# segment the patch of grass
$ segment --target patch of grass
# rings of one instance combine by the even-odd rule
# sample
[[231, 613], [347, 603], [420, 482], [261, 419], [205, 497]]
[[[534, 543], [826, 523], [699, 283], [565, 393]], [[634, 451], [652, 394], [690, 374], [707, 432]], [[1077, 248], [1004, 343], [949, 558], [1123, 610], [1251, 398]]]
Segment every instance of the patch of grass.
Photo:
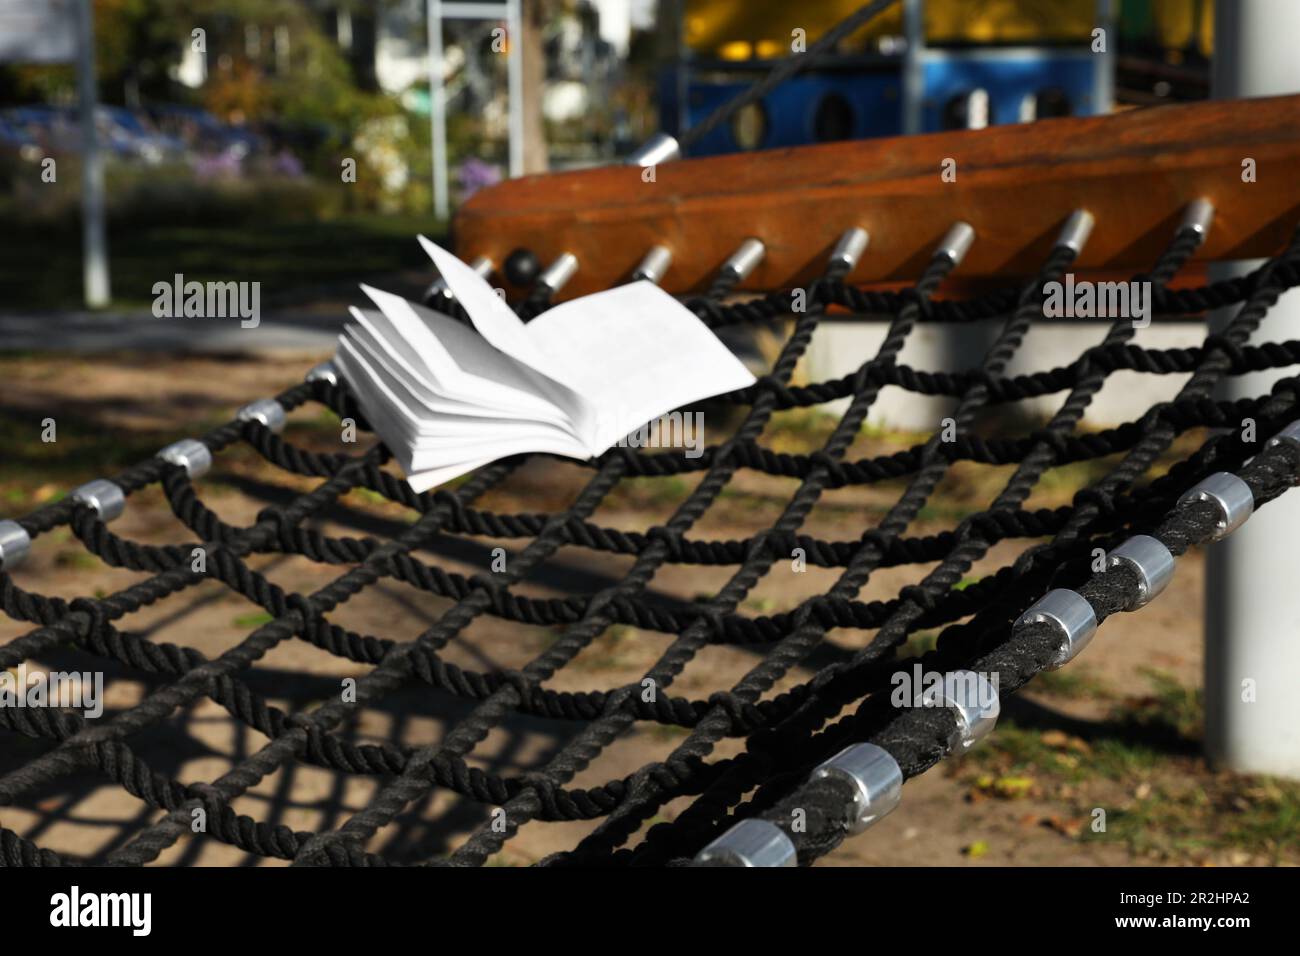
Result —
[[[1053, 773], [1070, 782], [1078, 783], [1098, 779], [1125, 781], [1148, 774], [1169, 762], [1172, 754], [1181, 754], [1198, 735], [1202, 716], [1201, 692], [1184, 687], [1162, 671], [1144, 670], [1153, 690], [1151, 694], [1118, 702], [1111, 709], [1106, 733], [1089, 743], [1062, 733], [1018, 726], [1012, 719], [1002, 722], [980, 759], [998, 768], [1037, 773]], [[1103, 687], [1086, 677], [1066, 678], [1057, 671], [1058, 676], [1041, 685], [1042, 674], [1031, 685], [1046, 692], [1061, 691], [1060, 697], [1108, 695]]]
[[656, 723], [649, 726], [648, 732], [650, 736], [659, 741], [668, 742], [675, 742], [681, 740], [689, 734], [689, 729], [674, 725], [660, 724]]
[[1221, 818], [1224, 824], [1222, 838], [1226, 843], [1236, 846], [1254, 846], [1272, 854], [1274, 863], [1281, 862], [1283, 851], [1296, 850], [1300, 835], [1300, 783], [1258, 777], [1242, 779], [1224, 808]]
[[[4, 500], [21, 507], [52, 500], [52, 492], [41, 497], [41, 488], [50, 483], [66, 485], [68, 479], [89, 474], [111, 474], [152, 456], [158, 448], [172, 440], [166, 433], [143, 430], [108, 430], [92, 419], [62, 409], [56, 416], [55, 442], [42, 441], [44, 415], [18, 408], [0, 406], [0, 447], [4, 447]], [[5, 376], [0, 368], [0, 380]]]
[[1089, 757], [1081, 763], [1081, 768], [1090, 774], [1118, 781], [1127, 781], [1151, 772], [1169, 763], [1169, 755], [1164, 748], [1147, 743], [1119, 738], [1108, 738], [1095, 742]]
[[23, 506], [27, 505], [30, 497], [30, 492], [26, 489], [15, 487], [7, 487], [0, 494], [6, 504], [16, 506]]
[[234, 618], [232, 623], [237, 628], [243, 630], [249, 630], [254, 629], [270, 622], [274, 619], [273, 615], [266, 612], [259, 612], [241, 615]]
[[1057, 698], [1074, 700], [1081, 699], [1104, 700], [1114, 697], [1104, 684], [1075, 668], [1043, 672], [1036, 676], [1028, 687], [1030, 691]]
[[[957, 771], [970, 782], [973, 794], [1010, 799], [1007, 781], [1033, 780], [1034, 792], [1069, 803], [1069, 816], [1082, 822], [1068, 834], [1081, 840], [1122, 844], [1132, 854], [1173, 862], [1215, 862], [1214, 854], [1230, 854], [1228, 862], [1295, 862], [1300, 860], [1300, 783], [1263, 778], [1211, 773], [1187, 745], [1199, 737], [1204, 719], [1201, 691], [1182, 685], [1167, 673], [1149, 669], [1142, 671], [1151, 688], [1147, 694], [1114, 702], [1104, 734], [1087, 741], [1055, 729], [1027, 728], [1007, 719], [986, 743], [967, 758], [967, 766]], [[1065, 696], [1097, 693], [1096, 681], [1081, 676], [1054, 687]], [[1094, 832], [1089, 824], [1095, 808], [1106, 810], [1106, 831]]]
[[1152, 694], [1126, 701], [1115, 714], [1118, 719], [1133, 727], [1173, 734], [1185, 738], [1192, 739], [1201, 737], [1204, 717], [1204, 700], [1202, 689], [1185, 687], [1169, 674], [1145, 667], [1140, 671], [1152, 685]]
[[105, 567], [102, 561], [94, 554], [85, 550], [74, 550], [68, 549], [57, 552], [54, 559], [56, 567], [77, 570], [97, 570]]
[[897, 653], [897, 658], [919, 657], [935, 649], [937, 645], [938, 631], [930, 630], [915, 633], [911, 635], [905, 644], [900, 647]]
[[[147, 307], [154, 301], [152, 286], [178, 272], [197, 282], [236, 280], [261, 282], [263, 308], [300, 298], [322, 287], [352, 286], [358, 280], [406, 269], [428, 269], [427, 258], [413, 238], [419, 232], [433, 234], [437, 226], [426, 216], [372, 215], [351, 216], [327, 221], [271, 221], [212, 223], [192, 222], [110, 224], [109, 253], [116, 307]], [[82, 308], [80, 227], [73, 223], [34, 223], [0, 237], [0, 296], [9, 308]]]
[[379, 492], [369, 488], [362, 487], [353, 488], [351, 493], [367, 504], [380, 505], [386, 505], [391, 503], [388, 498]]
[[668, 505], [682, 500], [689, 494], [689, 486], [682, 478], [674, 476], [657, 477], [653, 476], [641, 476], [624, 479], [606, 500], [611, 507], [630, 508]]
[[1121, 843], [1135, 854], [1176, 861], [1189, 857], [1203, 859], [1209, 850], [1227, 852], [1270, 863], [1294, 862], [1300, 847], [1300, 784], [1263, 777], [1237, 777], [1225, 775], [1203, 782], [1182, 782], [1145, 788], [1141, 796], [1126, 805], [1108, 811], [1105, 832], [1083, 831], [1083, 840]]
[[1039, 483], [1040, 492], [1051, 495], [1065, 497], [1069, 496], [1100, 479], [1110, 472], [1113, 466], [1106, 458], [1064, 464], [1044, 471]]
[[859, 434], [868, 438], [901, 448], [909, 448], [915, 445], [921, 444], [928, 440], [932, 433], [926, 432], [903, 430], [892, 428], [878, 424], [864, 421], [859, 430]]
[[986, 741], [986, 746], [972, 751], [967, 758], [980, 767], [990, 768], [1006, 773], [1039, 775], [1053, 772], [1070, 780], [1086, 779], [1087, 773], [1077, 762], [1057, 760], [1058, 751], [1043, 739], [1043, 733], [1037, 729], [1022, 727], [1009, 718], [999, 722], [996, 733]]
[[774, 414], [764, 430], [761, 443], [775, 452], [791, 454], [806, 454], [821, 448], [832, 433], [838, 421], [837, 417], [815, 407], [783, 410]]
[[623, 625], [611, 625], [598, 637], [589, 644], [574, 660], [572, 666], [580, 670], [598, 671], [619, 668], [628, 662], [628, 654], [635, 632], [633, 628]]

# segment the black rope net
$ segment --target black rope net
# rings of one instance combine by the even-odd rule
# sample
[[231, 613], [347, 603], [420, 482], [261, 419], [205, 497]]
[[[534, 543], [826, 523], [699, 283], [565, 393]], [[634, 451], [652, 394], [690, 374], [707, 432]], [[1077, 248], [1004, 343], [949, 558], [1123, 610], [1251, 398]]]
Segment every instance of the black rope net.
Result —
[[[60, 648], [74, 648], [148, 678], [143, 700], [96, 718], [61, 708], [0, 708], [0, 735], [7, 751], [21, 734], [39, 744], [31, 758], [0, 776], [0, 805], [22, 805], [90, 778], [126, 789], [146, 811], [101, 862], [146, 865], [183, 838], [223, 841], [251, 854], [309, 865], [383, 865], [397, 861], [374, 849], [374, 835], [412, 814], [429, 814], [433, 792], [455, 794], [453, 814], [472, 804], [473, 833], [455, 850], [401, 863], [484, 864], [530, 822], [589, 821], [574, 845], [541, 861], [546, 865], [664, 865], [684, 862], [739, 819], [760, 816], [785, 829], [805, 864], [834, 848], [849, 832], [851, 795], [840, 778], [809, 779], [809, 770], [850, 742], [870, 741], [889, 752], [909, 779], [945, 757], [955, 725], [952, 710], [889, 706], [889, 674], [901, 670], [997, 672], [1005, 696], [1048, 666], [1059, 651], [1059, 635], [1046, 626], [1012, 628], [1017, 617], [1052, 586], [1072, 587], [1089, 600], [1099, 621], [1128, 607], [1139, 581], [1125, 567], [1094, 575], [1088, 557], [1136, 532], [1154, 535], [1176, 555], [1213, 537], [1218, 513], [1211, 504], [1178, 504], [1179, 495], [1212, 472], [1235, 472], [1250, 486], [1257, 508], [1289, 487], [1300, 468], [1300, 454], [1286, 441], [1266, 448], [1262, 440], [1299, 416], [1295, 377], [1253, 400], [1217, 401], [1212, 393], [1227, 376], [1300, 364], [1300, 342], [1250, 342], [1280, 292], [1300, 282], [1300, 230], [1283, 253], [1243, 278], [1175, 292], [1167, 285], [1198, 247], [1201, 232], [1183, 226], [1143, 280], [1151, 282], [1157, 321], [1235, 305], [1235, 316], [1198, 348], [1155, 350], [1132, 345], [1133, 321], [1122, 317], [1071, 365], [1017, 377], [1003, 374], [1043, 307], [1044, 284], [1062, 278], [1076, 254], [1068, 244], [1055, 247], [1036, 276], [1009, 291], [966, 301], [933, 301], [955, 263], [936, 253], [909, 292], [868, 293], [844, 282], [842, 262], [806, 289], [808, 308], [795, 313], [793, 289], [735, 303], [728, 275], [687, 305], [714, 329], [776, 322], [787, 334], [770, 371], [752, 388], [723, 397], [744, 416], [732, 435], [697, 457], [619, 447], [586, 464], [590, 478], [566, 508], [550, 513], [497, 513], [474, 504], [536, 455], [499, 460], [453, 489], [417, 495], [387, 465], [390, 453], [375, 439], [356, 454], [321, 454], [293, 445], [257, 420], [235, 420], [201, 436], [215, 456], [239, 443], [314, 486], [241, 528], [221, 521], [185, 468], [156, 457], [111, 478], [129, 496], [155, 484], [193, 539], [161, 547], [119, 537], [92, 506], [72, 497], [47, 505], [16, 522], [33, 541], [64, 527], [106, 564], [140, 573], [138, 581], [112, 594], [65, 599], [24, 589], [21, 569], [0, 567], [0, 602], [9, 618], [33, 626], [0, 648], [0, 668], [13, 668]], [[179, 712], [206, 697], [266, 740], [213, 780], [174, 780], [142, 759], [137, 741], [166, 730]], [[125, 627], [130, 615], [211, 579], [261, 607], [270, 618], [215, 657]], [[302, 831], [237, 812], [235, 802], [265, 778], [297, 764], [374, 782], [364, 807], [322, 832]], [[935, 436], [898, 454], [846, 460], [870, 409], [885, 386], [956, 398], [954, 441]], [[298, 640], [364, 669], [352, 695], [324, 694], [316, 705], [282, 711], [253, 689], [249, 678], [272, 648]], [[889, 327], [880, 348], [849, 377], [800, 387], [790, 384], [797, 365], [831, 306], [884, 315]], [[772, 526], [743, 540], [710, 540], [691, 531], [742, 469], [794, 480], [795, 489]], [[555, 690], [551, 680], [610, 628], [620, 624], [661, 642], [658, 659], [640, 680], [582, 692]], [[450, 600], [436, 622], [414, 637], [359, 633], [330, 620], [350, 598], [388, 580]], [[556, 628], [557, 638], [522, 668], [474, 670], [448, 662], [446, 651], [481, 616]], [[908, 530], [956, 462], [1015, 466], [990, 506], [941, 533], [917, 536]], [[896, 359], [918, 324], [936, 320], [995, 323], [998, 336], [977, 367], [949, 373], [908, 368]], [[411, 691], [456, 704], [445, 732], [420, 745], [360, 740], [350, 731], [357, 711]], [[1108, 376], [1117, 371], [1189, 375], [1177, 396], [1118, 428], [1082, 434], [1079, 421]], [[526, 597], [518, 587], [562, 547], [629, 557], [630, 569], [611, 587], [561, 598]], [[635, 533], [599, 525], [591, 516], [621, 482], [699, 472], [666, 521]], [[901, 479], [906, 489], [877, 524], [830, 541], [800, 532], [827, 490]], [[526, 773], [496, 773], [475, 765], [474, 752], [495, 730], [520, 717], [572, 725], [563, 742]], [[796, 549], [837, 576], [831, 588], [787, 612], [749, 616], [740, 606], [778, 562], [783, 569]], [[389, 540], [329, 536], [316, 528], [323, 514], [353, 494], [379, 496], [408, 510], [411, 524]], [[681, 728], [667, 757], [594, 786], [574, 786], [629, 729], [646, 724]], [[849, 400], [821, 450], [805, 455], [778, 453], [764, 444], [774, 412]], [[467, 577], [426, 562], [418, 552], [436, 536], [500, 539], [517, 547], [506, 569]], [[731, 567], [725, 586], [685, 607], [664, 607], [645, 596], [655, 574], [669, 565]], [[1023, 506], [1046, 471], [1063, 464], [1111, 457], [1117, 462], [1065, 508], [1026, 510]], [[746, 646], [759, 657], [739, 682], [704, 695], [677, 692], [694, 661], [711, 645]], [[1047, 424], [1021, 437], [984, 438], [971, 427], [978, 416], [1029, 397], [1064, 394]], [[285, 590], [252, 565], [262, 555], [292, 555], [332, 568], [329, 581], [309, 594]], [[290, 413], [315, 404], [366, 425], [346, 384], [316, 378], [275, 397]], [[0, 827], [0, 863], [65, 866], [82, 860]], [[843, 627], [874, 631], [865, 647], [840, 652], [805, 681], [787, 679]], [[858, 598], [873, 571], [912, 565], [932, 567], [889, 601]], [[961, 589], [964, 575], [999, 542], [1020, 542], [1021, 553], [1002, 568]], [[1207, 427], [1205, 443], [1154, 478], [1149, 472], [1183, 432]], [[942, 627], [936, 647], [915, 659], [898, 656], [910, 633]], [[667, 822], [653, 822], [666, 804], [685, 798], [685, 808]], [[1240, 423], [1257, 421], [1260, 443], [1246, 442]], [[519, 307], [535, 313], [548, 304], [540, 293]], [[194, 570], [195, 547], [205, 548], [207, 566]], [[715, 752], [730, 737], [734, 756]]]

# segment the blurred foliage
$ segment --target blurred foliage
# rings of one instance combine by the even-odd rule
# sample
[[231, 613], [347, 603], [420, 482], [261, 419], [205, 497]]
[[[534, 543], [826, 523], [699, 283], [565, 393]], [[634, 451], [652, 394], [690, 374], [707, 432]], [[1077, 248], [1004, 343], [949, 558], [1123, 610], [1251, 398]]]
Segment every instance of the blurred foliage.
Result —
[[[367, 51], [341, 48], [335, 36], [337, 8], [350, 6], [361, 23], [404, 0], [94, 0], [98, 96], [102, 104], [137, 109], [173, 103], [201, 108], [238, 131], [223, 140], [224, 131], [207, 136], [188, 156], [202, 203], [226, 190], [239, 202], [247, 187], [209, 182], [214, 170], [234, 181], [280, 176], [286, 183], [299, 169], [323, 187], [311, 199], [322, 215], [423, 212], [430, 208], [432, 171], [427, 82], [417, 80], [398, 96], [379, 92]], [[552, 162], [587, 164], [605, 159], [645, 137], [653, 126], [651, 50], [643, 35], [636, 47], [636, 84], [593, 84], [572, 65], [587, 62], [570, 49], [566, 60], [553, 52], [555, 42], [574, 42], [574, 22], [587, 43], [598, 30], [592, 9], [572, 0], [529, 0], [531, 30], [524, 40], [545, 48], [550, 75], [530, 87], [534, 96], [559, 84], [585, 88], [593, 99], [578, 115], [539, 126], [537, 134], [551, 148]], [[503, 171], [507, 163], [504, 58], [491, 56], [490, 22], [448, 26], [449, 49], [468, 55], [449, 56], [448, 95], [469, 90], [471, 107], [454, 109], [448, 117], [448, 157], [454, 199], [482, 184], [473, 174], [487, 163]], [[76, 76], [72, 66], [0, 64], [0, 108], [33, 104], [72, 107], [76, 101]], [[17, 195], [34, 171], [0, 152], [0, 195], [9, 194], [30, 219], [43, 209], [61, 209], [59, 196]], [[136, 194], [157, 181], [160, 194], [171, 189], [172, 172], [150, 168], [111, 173], [130, 195], [118, 202], [130, 207]], [[399, 16], [385, 28], [398, 31], [418, 49], [423, 40], [423, 24]], [[77, 160], [55, 148], [61, 181], [71, 182]], [[262, 143], [244, 161], [228, 143]], [[160, 195], [161, 208], [175, 206], [173, 195]], [[342, 176], [351, 159], [356, 165], [355, 179]], [[207, 76], [195, 89], [194, 84], [202, 64]], [[271, 157], [284, 160], [280, 168], [272, 169]], [[357, 36], [372, 37], [368, 26]]]
[[[314, 173], [338, 175], [338, 159], [350, 148], [358, 123], [403, 112], [397, 101], [358, 86], [350, 65], [326, 30], [320, 12], [305, 0], [191, 0], [182, 5], [170, 0], [95, 0], [95, 48], [100, 100], [107, 104], [154, 103], [177, 101], [203, 107], [223, 121], [262, 130], [276, 146], [288, 146]], [[0, 69], [0, 103], [75, 103], [75, 75], [72, 66], [10, 65]], [[197, 91], [187, 89], [172, 75], [186, 48], [196, 41], [194, 31], [200, 29], [209, 67], [208, 81]], [[288, 48], [277, 48], [277, 32]]]
[[[148, 309], [154, 299], [153, 284], [178, 272], [198, 282], [233, 279], [262, 282], [262, 306], [265, 311], [325, 300], [338, 303], [358, 302], [357, 283], [365, 281], [415, 297], [430, 273], [428, 258], [414, 238], [420, 232], [445, 243], [445, 226], [427, 215], [345, 214], [326, 219], [312, 218], [309, 204], [320, 199], [323, 189], [310, 181], [288, 189], [247, 182], [217, 194], [206, 190], [166, 190], [177, 201], [168, 208], [196, 210], [192, 216], [154, 211], [149, 202], [136, 202], [129, 213], [109, 216], [109, 251], [115, 309]], [[80, 308], [82, 301], [82, 270], [79, 219], [73, 217], [21, 226], [9, 232], [14, 238], [0, 246], [0, 299], [8, 309]], [[0, 207], [0, 221], [11, 223], [4, 208]], [[421, 284], [410, 288], [400, 286], [403, 280]]]

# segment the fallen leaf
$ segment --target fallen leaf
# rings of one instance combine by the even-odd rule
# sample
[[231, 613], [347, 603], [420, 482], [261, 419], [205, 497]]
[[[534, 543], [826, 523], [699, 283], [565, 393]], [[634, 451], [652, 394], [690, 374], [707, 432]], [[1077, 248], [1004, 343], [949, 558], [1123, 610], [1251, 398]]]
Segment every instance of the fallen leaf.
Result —
[[1080, 834], [1086, 824], [1083, 818], [1068, 818], [1057, 815], [1052, 815], [1043, 818], [1042, 825], [1066, 837], [1074, 838]]
[[1022, 776], [1004, 776], [993, 781], [989, 789], [997, 796], [1004, 799], [1015, 799], [1028, 796], [1034, 784], [1033, 778]]
[[58, 484], [44, 484], [36, 488], [32, 493], [32, 498], [38, 503], [43, 503], [47, 501], [57, 493], [60, 489]]
[[1047, 747], [1074, 751], [1078, 753], [1091, 753], [1091, 747], [1086, 741], [1079, 737], [1071, 735], [1058, 729], [1044, 731], [1040, 736], [1041, 742]]

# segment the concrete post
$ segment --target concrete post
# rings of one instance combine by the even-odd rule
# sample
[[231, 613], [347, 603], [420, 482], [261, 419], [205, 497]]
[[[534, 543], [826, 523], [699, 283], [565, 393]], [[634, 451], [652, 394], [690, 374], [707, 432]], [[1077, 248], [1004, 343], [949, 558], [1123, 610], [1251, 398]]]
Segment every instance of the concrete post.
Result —
[[[1207, 556], [1205, 693], [1207, 757], [1223, 769], [1300, 779], [1300, 696], [1293, 686], [1300, 677], [1300, 552], [1300, 494], [1286, 494], [1228, 538], [1210, 548]], [[1300, 35], [1300, 4], [1290, 0], [1223, 0], [1216, 4], [1215, 43], [1212, 90], [1215, 98], [1253, 97], [1300, 92], [1300, 58], [1295, 51], [1295, 38]], [[1300, 337], [1300, 291], [1293, 290], [1284, 295], [1260, 327], [1257, 341], [1278, 341]], [[1239, 376], [1225, 386], [1224, 398], [1264, 395], [1275, 380], [1294, 371], [1285, 370]], [[1239, 275], [1258, 266], [1257, 261], [1215, 265], [1211, 278]], [[1257, 185], [1242, 188], [1267, 188], [1267, 180], [1293, 176], [1294, 169], [1257, 168]], [[1220, 330], [1236, 308], [1221, 310], [1211, 316], [1211, 329]], [[1260, 447], [1269, 435], [1259, 434]]]

